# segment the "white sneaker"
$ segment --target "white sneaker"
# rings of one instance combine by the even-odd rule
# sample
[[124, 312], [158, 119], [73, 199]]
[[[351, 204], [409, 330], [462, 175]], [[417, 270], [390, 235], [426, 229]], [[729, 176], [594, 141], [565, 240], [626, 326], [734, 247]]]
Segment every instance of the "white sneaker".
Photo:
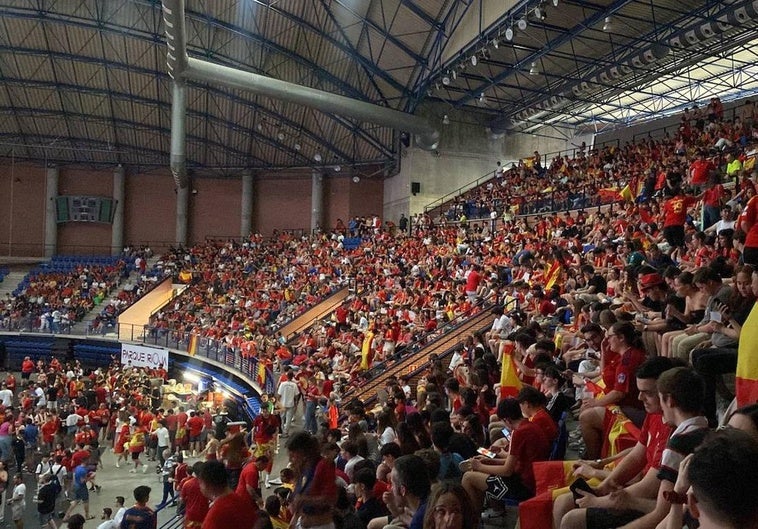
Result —
[[117, 461], [115, 465], [117, 467], [115, 468], [120, 468], [120, 465], [118, 461]]
[[142, 472], [143, 474], [147, 472], [148, 467], [147, 465], [143, 465], [142, 470]]

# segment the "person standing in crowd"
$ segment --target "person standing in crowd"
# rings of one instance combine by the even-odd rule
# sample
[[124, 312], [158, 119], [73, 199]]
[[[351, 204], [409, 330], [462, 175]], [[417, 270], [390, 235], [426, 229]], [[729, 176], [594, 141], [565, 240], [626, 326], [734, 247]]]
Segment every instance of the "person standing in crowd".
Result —
[[14, 476], [12, 496], [8, 501], [8, 503], [11, 507], [12, 518], [16, 529], [23, 529], [24, 523], [23, 519], [26, 508], [26, 486], [23, 482], [23, 475], [19, 473]]
[[293, 421], [296, 407], [296, 400], [299, 390], [297, 384], [293, 380], [293, 375], [291, 371], [286, 371], [276, 393], [279, 397], [279, 403], [283, 410], [282, 417], [282, 425], [283, 437], [288, 437], [290, 427]]
[[223, 463], [216, 461], [208, 461], [201, 466], [198, 478], [200, 489], [210, 503], [210, 508], [202, 523], [202, 529], [227, 529], [231, 527], [250, 528], [254, 527], [258, 516], [257, 510], [250, 498], [239, 495], [229, 487], [229, 478]]
[[136, 487], [133, 492], [135, 505], [125, 511], [120, 525], [120, 529], [157, 529], [157, 513], [148, 505], [151, 489], [147, 486], [142, 485]]
[[334, 462], [322, 457], [318, 439], [314, 436], [307, 432], [299, 432], [290, 438], [287, 445], [290, 464], [296, 476], [302, 476], [298, 481], [291, 498], [290, 509], [294, 521], [302, 527], [323, 527], [323, 529], [334, 529], [333, 508], [337, 499], [337, 487], [335, 481], [335, 467]]

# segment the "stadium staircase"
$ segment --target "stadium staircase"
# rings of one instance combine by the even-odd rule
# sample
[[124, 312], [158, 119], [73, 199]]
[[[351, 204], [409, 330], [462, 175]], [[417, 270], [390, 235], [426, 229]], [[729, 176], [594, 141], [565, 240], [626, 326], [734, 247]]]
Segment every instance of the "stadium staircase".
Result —
[[347, 392], [343, 400], [347, 401], [356, 398], [366, 403], [373, 402], [377, 396], [377, 392], [385, 387], [388, 380], [393, 375], [399, 379], [408, 380], [413, 391], [417, 381], [423, 374], [429, 363], [430, 354], [435, 354], [448, 366], [453, 352], [464, 340], [467, 335], [487, 329], [491, 327], [492, 321], [491, 306], [485, 306], [482, 311], [471, 317], [462, 321], [449, 330], [420, 348], [397, 361], [389, 360], [369, 370], [370, 379], [359, 387]]
[[349, 288], [345, 286], [324, 300], [292, 320], [279, 330], [288, 341], [313, 325], [313, 322], [326, 317], [336, 310], [343, 302], [349, 294]]

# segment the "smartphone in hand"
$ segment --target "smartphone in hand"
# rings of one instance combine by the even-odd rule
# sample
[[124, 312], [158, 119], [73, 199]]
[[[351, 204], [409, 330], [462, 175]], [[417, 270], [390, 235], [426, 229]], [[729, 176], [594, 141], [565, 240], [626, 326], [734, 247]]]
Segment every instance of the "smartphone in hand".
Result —
[[478, 453], [485, 456], [486, 457], [492, 459], [496, 457], [496, 453], [482, 447], [481, 447], [477, 449]]
[[597, 495], [594, 490], [589, 485], [584, 478], [579, 477], [571, 484], [569, 488], [573, 495], [574, 501], [575, 502], [583, 496], [577, 491], [581, 490], [592, 494]]

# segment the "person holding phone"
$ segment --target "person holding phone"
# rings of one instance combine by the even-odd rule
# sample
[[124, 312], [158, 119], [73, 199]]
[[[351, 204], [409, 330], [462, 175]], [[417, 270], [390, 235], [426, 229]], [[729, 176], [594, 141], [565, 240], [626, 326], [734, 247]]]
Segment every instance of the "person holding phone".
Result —
[[507, 428], [512, 432], [510, 445], [505, 459], [491, 459], [481, 456], [471, 459], [471, 469], [464, 474], [462, 482], [463, 487], [472, 499], [475, 508], [479, 513], [483, 509], [485, 497], [495, 502], [502, 502], [508, 499], [522, 501], [534, 496], [535, 480], [532, 468], [532, 462], [548, 460], [551, 444], [540, 426], [526, 419], [517, 400], [513, 398], [506, 398], [498, 404], [497, 415], [502, 418]]

